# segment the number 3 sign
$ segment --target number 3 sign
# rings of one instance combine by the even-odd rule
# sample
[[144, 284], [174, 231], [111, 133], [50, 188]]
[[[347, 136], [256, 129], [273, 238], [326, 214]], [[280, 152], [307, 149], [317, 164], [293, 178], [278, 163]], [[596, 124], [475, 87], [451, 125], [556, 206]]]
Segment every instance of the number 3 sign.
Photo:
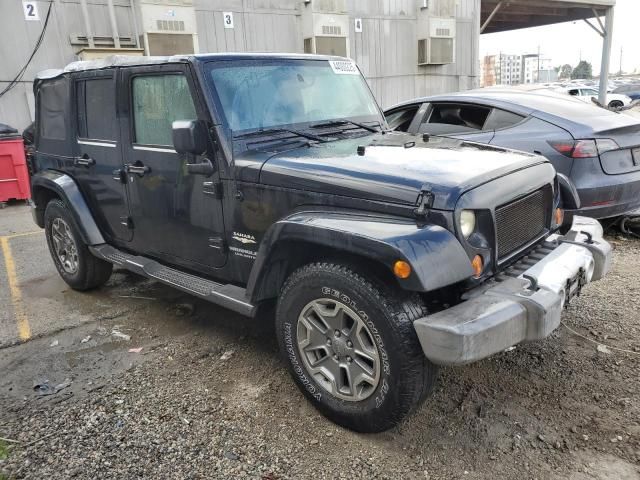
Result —
[[23, 8], [25, 20], [30, 21], [39, 21], [40, 19], [39, 15], [38, 10], [37, 2], [33, 1], [23, 1]]
[[223, 12], [223, 18], [224, 28], [234, 29], [233, 17], [233, 13], [231, 12]]

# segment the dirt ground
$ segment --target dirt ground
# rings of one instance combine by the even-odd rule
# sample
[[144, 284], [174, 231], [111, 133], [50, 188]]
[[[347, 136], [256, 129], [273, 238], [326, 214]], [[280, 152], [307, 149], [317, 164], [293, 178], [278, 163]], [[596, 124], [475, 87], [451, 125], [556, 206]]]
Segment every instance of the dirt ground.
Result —
[[[4, 306], [0, 340], [0, 478], [142, 478], [165, 479], [206, 478], [304, 479], [371, 478], [410, 479], [591, 479], [640, 480], [640, 240], [611, 236], [615, 249], [613, 270], [605, 280], [588, 286], [563, 315], [564, 325], [545, 341], [527, 344], [467, 367], [442, 369], [437, 388], [421, 409], [399, 427], [383, 434], [361, 435], [337, 427], [318, 414], [295, 387], [279, 357], [268, 311], [254, 321], [119, 270], [104, 288], [85, 294], [70, 291], [55, 274], [40, 234], [10, 238], [20, 297], [32, 334], [22, 341], [10, 322], [15, 320], [15, 295], [6, 296], [8, 272], [0, 267], [0, 289]], [[13, 221], [0, 211], [0, 234], [6, 236], [34, 229], [19, 211]], [[17, 222], [18, 228], [3, 229], [3, 221]]]

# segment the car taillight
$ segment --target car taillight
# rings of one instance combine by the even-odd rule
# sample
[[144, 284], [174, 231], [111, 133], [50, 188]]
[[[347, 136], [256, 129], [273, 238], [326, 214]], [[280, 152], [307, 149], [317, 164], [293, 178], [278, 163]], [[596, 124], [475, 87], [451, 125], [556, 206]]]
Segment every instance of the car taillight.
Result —
[[556, 141], [558, 142], [549, 141], [548, 143], [557, 151], [563, 155], [568, 156], [570, 159], [575, 146], [575, 142], [571, 141]]
[[552, 147], [561, 154], [570, 158], [588, 158], [595, 157], [606, 152], [620, 148], [614, 140], [608, 139], [600, 139], [596, 140], [585, 140], [548, 142]]
[[610, 139], [597, 139], [596, 141], [599, 154], [602, 154], [609, 151], [616, 150], [620, 148], [619, 146], [614, 140]]
[[589, 158], [598, 156], [598, 151], [597, 146], [595, 140], [577, 140], [574, 149], [572, 153], [572, 158]]

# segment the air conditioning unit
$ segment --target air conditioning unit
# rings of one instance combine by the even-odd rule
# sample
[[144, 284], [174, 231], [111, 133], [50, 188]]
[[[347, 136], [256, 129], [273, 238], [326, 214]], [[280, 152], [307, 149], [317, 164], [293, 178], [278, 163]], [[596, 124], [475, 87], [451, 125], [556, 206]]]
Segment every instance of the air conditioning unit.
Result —
[[[328, 55], [349, 56], [349, 38], [348, 40], [350, 20], [348, 15], [332, 13], [320, 13], [317, 11], [305, 10], [302, 15], [303, 19], [302, 26], [304, 42], [303, 48], [305, 53], [311, 53]], [[331, 9], [342, 4], [339, 0], [336, 4], [329, 2]], [[319, 4], [318, 8], [322, 7], [325, 4]]]
[[138, 6], [142, 28], [142, 42], [148, 55], [160, 55], [189, 54], [198, 52], [197, 31], [195, 12], [193, 5], [193, 0], [138, 0]]
[[450, 64], [455, 62], [455, 53], [456, 23], [455, 19], [433, 17], [429, 19], [429, 37], [418, 40], [418, 65], [437, 65]]

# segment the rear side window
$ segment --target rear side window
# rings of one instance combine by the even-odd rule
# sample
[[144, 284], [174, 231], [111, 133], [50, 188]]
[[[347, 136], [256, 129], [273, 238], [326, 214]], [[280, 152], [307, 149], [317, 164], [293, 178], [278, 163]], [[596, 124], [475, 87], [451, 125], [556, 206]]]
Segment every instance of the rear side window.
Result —
[[114, 83], [112, 78], [99, 79], [81, 80], [76, 83], [77, 114], [78, 116], [78, 138], [105, 140], [117, 140], [117, 130]]
[[38, 95], [39, 101], [39, 112], [38, 117], [40, 138], [44, 140], [65, 140], [67, 136], [67, 131], [65, 123], [65, 112], [67, 100], [67, 81], [63, 78], [57, 79], [45, 82], [40, 86]]
[[134, 129], [134, 143], [145, 145], [172, 146], [172, 123], [177, 120], [193, 120], [197, 118], [195, 107], [188, 85], [186, 77], [179, 74], [168, 74], [164, 75], [149, 75], [133, 77], [132, 86], [132, 105]]
[[434, 124], [439, 124], [454, 125], [464, 127], [459, 131], [478, 130], [483, 130], [486, 121], [491, 109], [486, 107], [464, 104], [432, 104], [432, 111], [428, 119], [427, 123]]
[[484, 128], [486, 130], [498, 130], [510, 127], [515, 125], [521, 122], [524, 118], [523, 116], [510, 112], [505, 111], [500, 109], [493, 109], [486, 122]]

